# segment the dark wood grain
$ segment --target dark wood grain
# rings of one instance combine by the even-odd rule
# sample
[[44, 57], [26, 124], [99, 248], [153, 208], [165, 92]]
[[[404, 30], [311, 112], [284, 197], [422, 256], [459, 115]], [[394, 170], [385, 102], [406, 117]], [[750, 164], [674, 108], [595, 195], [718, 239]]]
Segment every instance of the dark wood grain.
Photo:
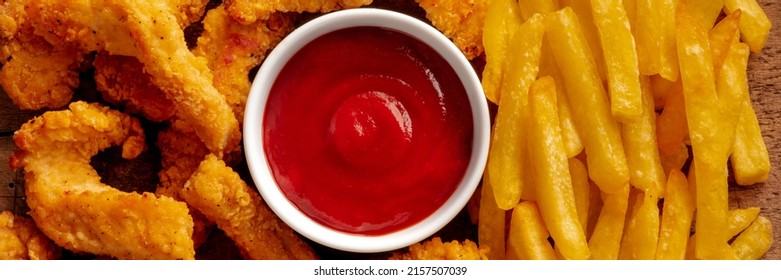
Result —
[[[730, 208], [761, 207], [761, 214], [769, 218], [773, 222], [775, 243], [764, 257], [766, 259], [781, 259], [781, 202], [781, 143], [781, 3], [776, 0], [759, 0], [774, 27], [761, 54], [751, 54], [748, 75], [752, 100], [770, 156], [771, 170], [769, 177], [765, 182], [747, 187], [734, 186], [730, 188]], [[13, 133], [23, 123], [41, 112], [32, 112], [19, 110], [4, 93], [0, 91], [0, 210], [11, 210], [19, 214], [25, 213], [27, 208], [23, 198], [24, 191], [22, 177], [18, 171], [10, 170], [7, 163], [8, 156], [15, 148], [11, 138]], [[335, 258], [354, 258], [360, 255], [335, 253], [330, 252]], [[463, 226], [450, 224], [447, 228], [461, 228], [457, 232], [463, 232]], [[422, 16], [420, 9], [413, 9], [411, 13]], [[468, 223], [462, 218], [453, 223]], [[466, 230], [472, 239], [475, 231]], [[154, 172], [147, 169], [144, 173]]]

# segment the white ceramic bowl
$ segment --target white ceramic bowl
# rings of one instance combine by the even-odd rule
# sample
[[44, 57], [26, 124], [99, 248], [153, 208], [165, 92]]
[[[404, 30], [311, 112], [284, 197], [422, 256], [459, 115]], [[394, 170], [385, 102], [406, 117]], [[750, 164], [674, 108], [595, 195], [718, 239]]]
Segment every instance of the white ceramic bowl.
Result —
[[[251, 175], [261, 195], [272, 210], [286, 223], [302, 235], [316, 242], [340, 250], [356, 252], [380, 252], [398, 249], [420, 241], [434, 234], [452, 220], [463, 208], [472, 195], [482, 176], [487, 158], [490, 134], [490, 123], [487, 103], [479, 79], [468, 61], [451, 41], [438, 31], [426, 23], [406, 15], [386, 10], [363, 8], [335, 12], [321, 16], [301, 26], [284, 39], [269, 55], [265, 60], [254, 80], [247, 102], [243, 129], [245, 153]], [[360, 26], [379, 27], [397, 31], [408, 35], [428, 45], [436, 51], [452, 66], [467, 92], [473, 116], [473, 126], [472, 153], [465, 175], [449, 199], [431, 215], [416, 224], [397, 231], [381, 235], [365, 235], [341, 232], [318, 223], [303, 213], [289, 201], [279, 188], [270, 170], [264, 150], [262, 130], [264, 114], [269, 93], [278, 74], [290, 58], [305, 45], [322, 35], [341, 29]]]

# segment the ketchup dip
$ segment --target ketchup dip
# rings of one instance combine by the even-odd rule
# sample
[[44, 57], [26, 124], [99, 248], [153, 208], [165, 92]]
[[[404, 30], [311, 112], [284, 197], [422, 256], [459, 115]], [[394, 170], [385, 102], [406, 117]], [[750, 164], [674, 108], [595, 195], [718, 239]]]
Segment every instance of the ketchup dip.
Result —
[[353, 27], [328, 33], [312, 41], [297, 52], [280, 71], [269, 93], [262, 130], [263, 146], [272, 175], [287, 199], [308, 216], [321, 224], [343, 232], [367, 235], [378, 235], [406, 228], [426, 218], [444, 204], [464, 177], [472, 153], [473, 125], [472, 114], [467, 94], [456, 73], [444, 59], [427, 45], [403, 33], [376, 27]]

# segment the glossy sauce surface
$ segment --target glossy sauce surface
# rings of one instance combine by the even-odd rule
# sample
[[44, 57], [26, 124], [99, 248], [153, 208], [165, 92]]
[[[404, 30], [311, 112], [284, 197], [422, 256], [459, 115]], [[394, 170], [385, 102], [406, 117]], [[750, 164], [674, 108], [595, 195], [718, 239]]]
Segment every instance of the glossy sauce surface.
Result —
[[457, 75], [445, 60], [431, 48], [415, 39], [399, 32], [373, 27], [362, 27], [338, 30], [321, 36], [299, 50], [283, 68], [272, 87], [266, 107], [263, 128], [264, 149], [275, 180], [288, 199], [306, 214], [321, 224], [345, 232], [373, 235], [395, 231], [421, 221], [442, 205], [458, 186], [468, 165], [472, 146], [472, 115], [467, 95]]

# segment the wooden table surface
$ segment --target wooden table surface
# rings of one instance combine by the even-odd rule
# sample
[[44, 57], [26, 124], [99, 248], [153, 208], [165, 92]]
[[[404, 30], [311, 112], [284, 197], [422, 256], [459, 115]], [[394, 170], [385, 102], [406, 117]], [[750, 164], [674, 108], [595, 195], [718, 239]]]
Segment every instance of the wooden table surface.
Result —
[[[777, 0], [758, 0], [773, 23], [773, 27], [762, 54], [752, 54], [748, 65], [749, 71], [748, 75], [753, 103], [769, 153], [772, 167], [769, 178], [763, 183], [747, 187], [730, 187], [730, 208], [761, 207], [761, 214], [769, 218], [773, 222], [775, 243], [764, 257], [766, 259], [781, 259], [781, 213], [781, 165], [781, 3]], [[15, 148], [12, 139], [13, 132], [23, 123], [40, 112], [22, 111], [12, 104], [6, 94], [0, 92], [0, 211], [11, 210], [18, 214], [23, 214], [28, 210], [24, 201], [24, 189], [21, 171], [10, 170], [6, 162], [9, 155]], [[156, 174], [147, 174], [154, 178]]]

